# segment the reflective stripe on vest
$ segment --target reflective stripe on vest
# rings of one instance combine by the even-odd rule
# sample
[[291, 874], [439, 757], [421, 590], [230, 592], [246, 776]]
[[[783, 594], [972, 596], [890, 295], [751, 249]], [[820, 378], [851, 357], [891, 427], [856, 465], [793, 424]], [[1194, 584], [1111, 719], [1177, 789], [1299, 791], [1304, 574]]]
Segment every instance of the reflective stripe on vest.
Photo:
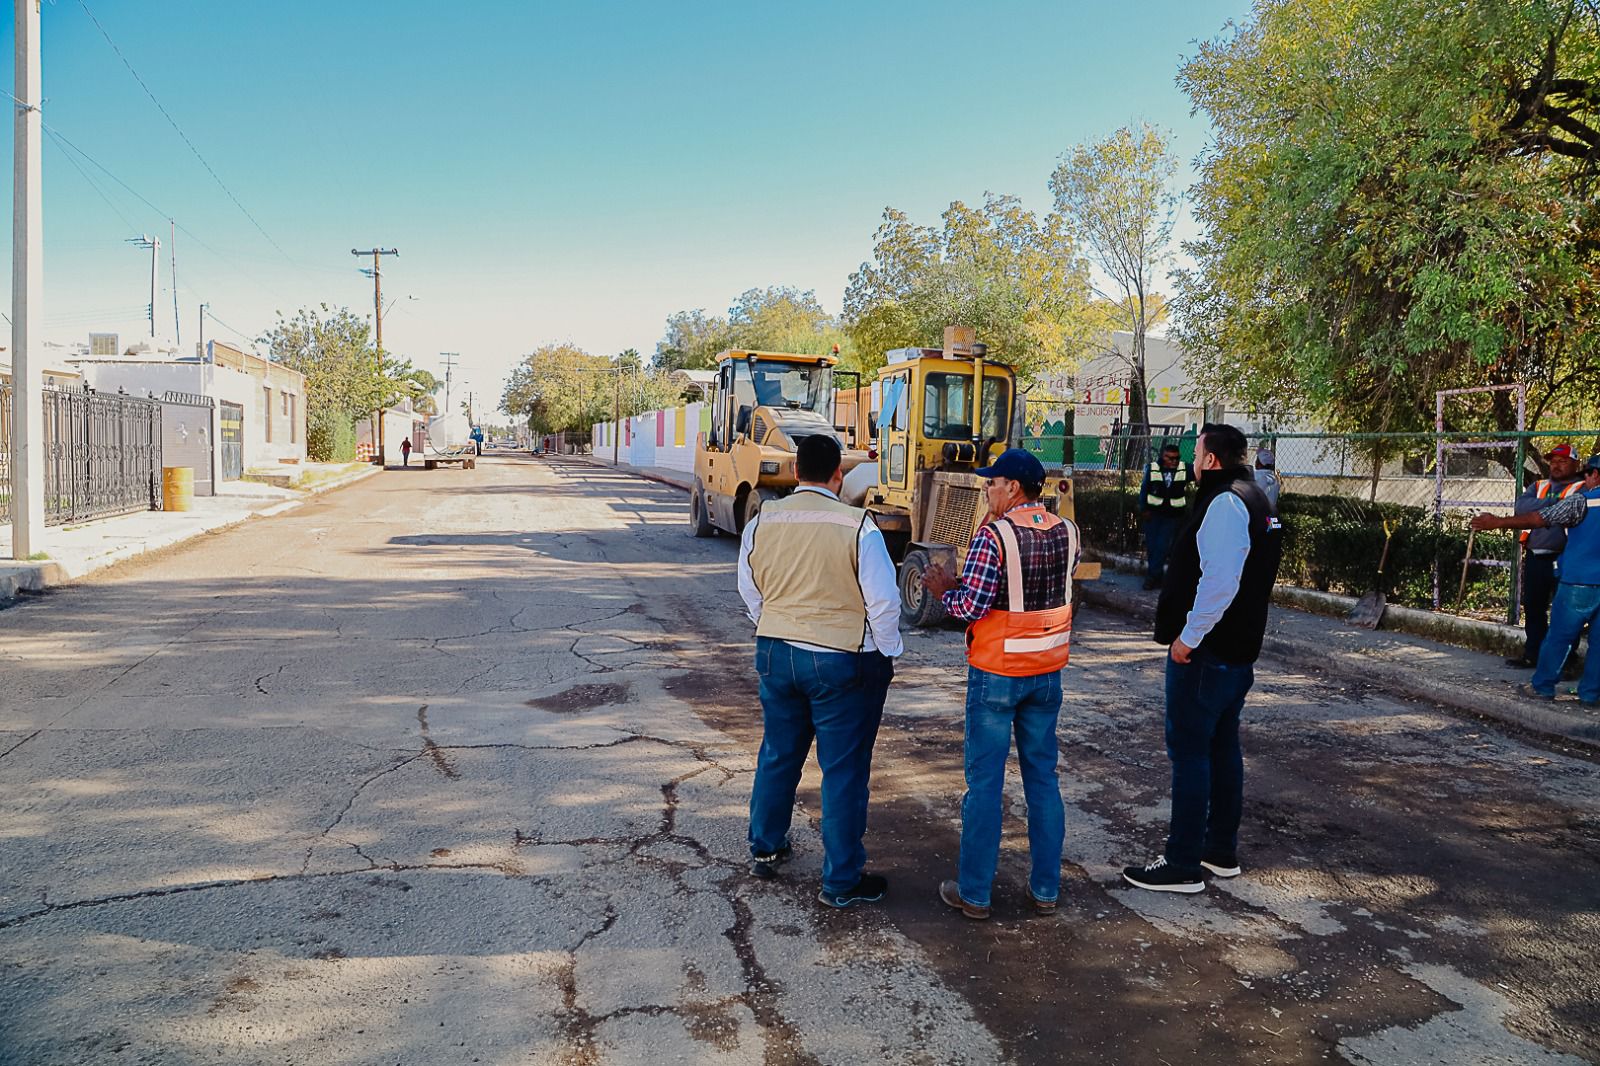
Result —
[[1037, 676], [1061, 670], [1069, 660], [1072, 608], [1071, 560], [1077, 555], [1077, 529], [1039, 506], [1020, 508], [1014, 514], [1048, 530], [1067, 523], [1069, 535], [1064, 604], [1050, 609], [1025, 611], [1025, 589], [1020, 547], [1010, 516], [992, 523], [1000, 544], [1007, 585], [1008, 610], [992, 609], [967, 628], [967, 649], [969, 665], [986, 672], [1013, 677]]
[[1172, 471], [1173, 476], [1172, 487], [1178, 491], [1176, 497], [1159, 496], [1154, 493], [1157, 485], [1165, 486], [1165, 482], [1161, 475], [1164, 471], [1159, 462], [1152, 462], [1149, 467], [1150, 492], [1146, 492], [1146, 506], [1152, 508], [1168, 507], [1173, 508], [1186, 508], [1187, 500], [1185, 489], [1187, 478], [1187, 471], [1181, 460], [1178, 467]]
[[[1549, 490], [1552, 485], [1551, 479], [1541, 479], [1536, 482], [1535, 491], [1536, 499], [1544, 500], [1549, 498]], [[1582, 488], [1583, 482], [1581, 477], [1562, 489], [1559, 494], [1559, 498], [1564, 499]], [[1519, 542], [1525, 545], [1528, 541], [1531, 531], [1524, 530], [1519, 533]]]
[[1587, 502], [1584, 520], [1567, 530], [1567, 545], [1558, 560], [1560, 583], [1592, 586], [1600, 586], [1600, 489], [1581, 491]]

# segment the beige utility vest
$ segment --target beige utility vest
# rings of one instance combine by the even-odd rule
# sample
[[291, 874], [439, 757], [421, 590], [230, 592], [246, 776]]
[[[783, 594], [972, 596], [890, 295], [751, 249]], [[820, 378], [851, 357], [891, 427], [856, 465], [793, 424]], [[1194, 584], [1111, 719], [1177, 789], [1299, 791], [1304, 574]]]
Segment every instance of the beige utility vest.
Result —
[[867, 616], [858, 578], [859, 535], [868, 517], [865, 511], [811, 491], [801, 491], [781, 500], [769, 500], [762, 505], [752, 539], [749, 560], [753, 580], [763, 599], [757, 635], [852, 652], [862, 649], [867, 631]]

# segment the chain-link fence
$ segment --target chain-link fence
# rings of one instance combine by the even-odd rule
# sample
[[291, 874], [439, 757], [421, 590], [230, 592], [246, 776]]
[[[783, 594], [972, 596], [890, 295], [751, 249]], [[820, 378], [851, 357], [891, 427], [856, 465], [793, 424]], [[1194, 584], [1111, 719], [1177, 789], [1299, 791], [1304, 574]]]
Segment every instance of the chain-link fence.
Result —
[[[1600, 449], [1600, 429], [1532, 433], [1345, 435], [1294, 433], [1251, 434], [1251, 460], [1270, 454], [1279, 483], [1285, 547], [1280, 582], [1356, 597], [1381, 585], [1390, 603], [1514, 622], [1518, 592], [1519, 537], [1514, 531], [1471, 532], [1468, 520], [1480, 510], [1509, 514], [1518, 495], [1548, 472], [1546, 454], [1558, 444], [1569, 444], [1580, 459]], [[1171, 436], [1034, 436], [1024, 443], [1048, 461], [1071, 463], [1078, 520], [1089, 548], [1116, 554], [1143, 555], [1147, 510], [1140, 496], [1143, 478], [1167, 442], [1178, 444], [1184, 464], [1193, 460], [1195, 434], [1193, 430]]]

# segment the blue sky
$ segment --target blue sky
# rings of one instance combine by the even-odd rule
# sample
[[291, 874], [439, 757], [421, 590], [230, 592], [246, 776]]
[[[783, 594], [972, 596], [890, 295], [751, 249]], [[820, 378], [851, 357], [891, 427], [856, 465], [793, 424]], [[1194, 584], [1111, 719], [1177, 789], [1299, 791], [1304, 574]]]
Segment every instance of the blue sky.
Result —
[[[217, 318], [207, 336], [259, 335], [279, 311], [324, 302], [371, 312], [371, 287], [348, 250], [380, 243], [402, 253], [385, 264], [385, 346], [433, 368], [439, 351], [458, 350], [472, 388], [495, 396], [516, 355], [548, 341], [569, 340], [597, 353], [653, 348], [668, 313], [697, 306], [721, 312], [742, 289], [782, 283], [811, 289], [836, 312], [848, 274], [867, 256], [881, 209], [891, 204], [928, 223], [954, 198], [976, 203], [986, 190], [1018, 194], [1036, 210], [1048, 207], [1047, 176], [1064, 150], [1137, 119], [1169, 127], [1185, 161], [1201, 150], [1206, 130], [1172, 80], [1182, 57], [1249, 9], [1245, 0], [1153, 0], [1141, 3], [498, 3], [87, 0], [88, 8], [271, 241], [234, 206], [143, 92], [77, 0], [46, 0], [43, 14], [45, 121], [161, 210], [158, 214], [79, 156], [93, 186], [53, 141], [45, 144], [46, 322], [51, 339], [83, 340], [91, 328], [143, 335], [149, 256], [124, 242], [144, 231], [168, 238], [167, 215], [178, 221], [178, 292], [184, 346], [192, 345], [201, 298]], [[158, 330], [172, 334], [170, 275], [164, 248]]]

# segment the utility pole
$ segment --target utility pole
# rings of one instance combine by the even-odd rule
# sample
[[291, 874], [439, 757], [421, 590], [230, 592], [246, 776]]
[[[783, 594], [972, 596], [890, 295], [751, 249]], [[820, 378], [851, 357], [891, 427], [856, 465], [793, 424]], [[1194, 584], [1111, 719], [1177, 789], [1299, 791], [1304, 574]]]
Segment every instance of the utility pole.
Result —
[[[372, 274], [375, 288], [374, 302], [375, 310], [375, 335], [377, 370], [380, 381], [383, 376], [382, 316], [383, 310], [381, 299], [381, 257], [385, 255], [398, 255], [397, 249], [385, 249], [375, 247], [365, 251], [351, 248], [351, 254], [358, 257], [371, 255], [373, 260]], [[383, 410], [381, 406], [375, 410], [376, 438], [377, 449], [374, 462], [381, 467], [385, 465], [385, 434], [383, 420]]]
[[160, 244], [159, 238], [145, 235], [135, 238], [129, 238], [126, 242], [141, 248], [151, 250], [151, 258], [149, 318], [150, 335], [153, 340], [156, 335], [155, 311], [158, 288], [158, 257]]
[[614, 370], [614, 411], [612, 435], [613, 439], [613, 467], [619, 465], [619, 448], [622, 429], [620, 418], [620, 392], [621, 370], [620, 366]]
[[181, 329], [177, 288], [175, 239], [175, 220], [169, 218], [169, 251], [171, 258], [171, 276], [174, 313], [175, 343], [181, 349]]
[[204, 326], [205, 316], [210, 304], [202, 302], [199, 306], [198, 324], [199, 332], [199, 354], [201, 361], [209, 361], [205, 347], [204, 336]]
[[40, 23], [39, 0], [15, 0], [14, 149], [12, 357], [11, 464], [11, 493], [12, 557], [24, 561], [43, 548], [44, 531], [43, 348], [36, 329], [41, 317], [42, 289], [42, 220]]
[[440, 354], [445, 366], [446, 402], [443, 410], [447, 416], [451, 413], [450, 401], [453, 376], [453, 369], [459, 359], [459, 353], [453, 352], [445, 352]]

